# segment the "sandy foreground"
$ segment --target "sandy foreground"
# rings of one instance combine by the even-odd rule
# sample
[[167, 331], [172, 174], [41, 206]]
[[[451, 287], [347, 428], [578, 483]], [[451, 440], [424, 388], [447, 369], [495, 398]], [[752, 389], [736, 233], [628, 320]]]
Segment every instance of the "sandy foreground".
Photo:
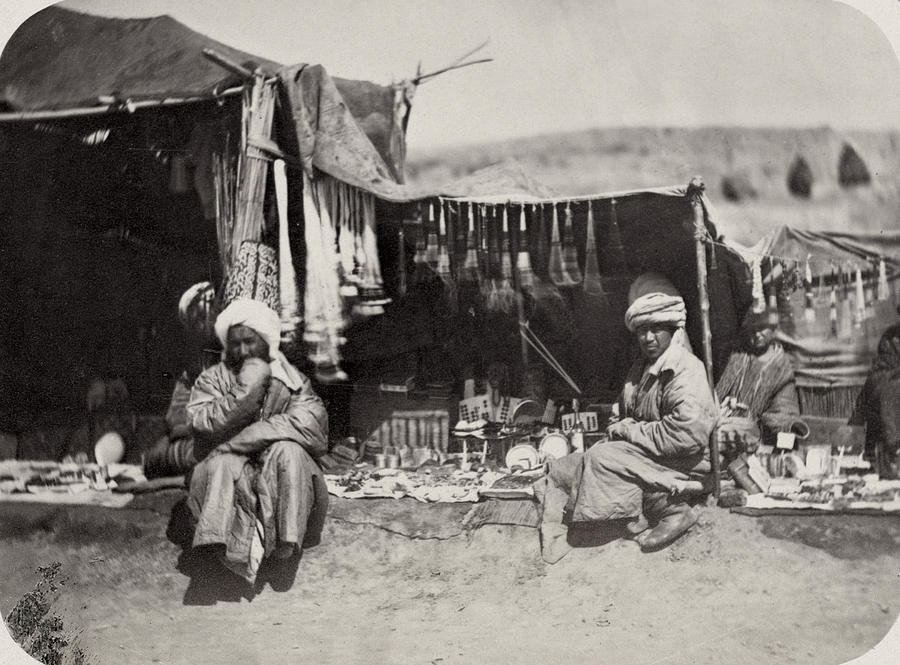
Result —
[[[661, 553], [643, 554], [634, 543], [619, 540], [577, 548], [554, 567], [540, 562], [536, 530], [527, 527], [489, 526], [445, 539], [415, 540], [371, 526], [330, 519], [321, 545], [304, 552], [294, 583], [289, 588], [276, 578], [252, 594], [228, 575], [195, 575], [206, 564], [186, 557], [165, 534], [178, 492], [166, 492], [122, 510], [3, 504], [0, 508], [0, 610], [5, 616], [16, 600], [35, 583], [34, 567], [60, 560], [68, 581], [54, 606], [98, 665], [133, 663], [274, 665], [280, 663], [415, 663], [445, 665], [460, 663], [627, 663], [644, 664], [841, 663], [863, 654], [883, 637], [900, 613], [900, 519], [893, 517], [745, 517], [714, 507], [701, 508], [701, 521], [688, 536]], [[596, 544], [604, 539], [588, 535], [583, 541]]]

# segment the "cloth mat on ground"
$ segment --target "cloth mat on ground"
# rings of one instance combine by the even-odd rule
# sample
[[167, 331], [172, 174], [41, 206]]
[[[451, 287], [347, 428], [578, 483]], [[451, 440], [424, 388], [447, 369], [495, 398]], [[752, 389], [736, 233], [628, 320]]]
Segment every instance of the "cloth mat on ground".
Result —
[[794, 516], [803, 515], [807, 516], [818, 515], [859, 515], [900, 517], [900, 513], [893, 511], [887, 511], [875, 508], [857, 508], [833, 509], [810, 507], [801, 507], [795, 508], [789, 507], [758, 508], [746, 506], [737, 506], [730, 509], [734, 513], [753, 517], [776, 516]]
[[130, 493], [115, 493], [108, 490], [102, 491], [87, 490], [79, 493], [60, 493], [48, 492], [37, 494], [27, 493], [9, 494], [0, 492], [0, 502], [36, 503], [66, 505], [77, 505], [98, 506], [110, 508], [122, 508], [128, 505], [133, 499], [134, 495]]
[[331, 496], [329, 500], [328, 518], [354, 524], [365, 524], [375, 526], [400, 535], [418, 539], [435, 539], [442, 540], [461, 535], [463, 531], [462, 520], [472, 506], [464, 503], [440, 503], [426, 504], [411, 498], [391, 499], [347, 499]]
[[540, 522], [536, 504], [532, 499], [509, 500], [489, 499], [475, 505], [468, 513], [463, 520], [463, 527], [468, 530], [473, 530], [489, 524], [523, 526], [536, 528]]

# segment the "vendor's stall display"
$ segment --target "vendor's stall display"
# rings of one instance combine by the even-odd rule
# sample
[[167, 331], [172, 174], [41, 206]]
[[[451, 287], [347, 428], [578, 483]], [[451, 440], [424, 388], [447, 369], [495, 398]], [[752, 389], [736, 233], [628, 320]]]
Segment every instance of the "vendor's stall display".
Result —
[[103, 465], [85, 462], [63, 462], [10, 460], [0, 462], [0, 502], [16, 501], [54, 503], [103, 505], [111, 507], [119, 507], [129, 502], [132, 498], [131, 494], [113, 495], [120, 484], [126, 486], [136, 482], [146, 481], [139, 465], [115, 464]]
[[798, 479], [781, 479], [772, 483], [765, 494], [761, 493], [748, 496], [746, 502], [747, 508], [764, 509], [814, 509], [830, 512], [865, 510], [893, 513], [900, 512], [900, 481], [892, 480], [879, 480], [876, 473], [867, 476], [845, 478], [802, 481]]
[[400, 498], [408, 496], [420, 501], [434, 503], [477, 502], [480, 489], [489, 488], [504, 475], [496, 471], [476, 470], [462, 471], [454, 465], [427, 465], [414, 470], [360, 468], [340, 476], [326, 474], [325, 479], [330, 494], [345, 498]]

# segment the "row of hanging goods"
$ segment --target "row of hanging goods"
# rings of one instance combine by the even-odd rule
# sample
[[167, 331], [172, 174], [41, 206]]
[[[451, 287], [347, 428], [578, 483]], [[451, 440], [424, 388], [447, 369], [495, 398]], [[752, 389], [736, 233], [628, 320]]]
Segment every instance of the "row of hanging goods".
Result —
[[457, 308], [457, 291], [455, 281], [453, 277], [448, 248], [448, 238], [445, 214], [445, 205], [443, 201], [439, 199], [439, 225], [438, 248], [438, 257], [436, 269], [437, 275], [441, 281], [446, 301], [451, 312], [455, 312]]
[[534, 266], [541, 274], [546, 275], [548, 269], [549, 251], [546, 228], [546, 217], [544, 213], [544, 205], [540, 204], [537, 208], [538, 222], [538, 233], [536, 247], [536, 261], [534, 261]]

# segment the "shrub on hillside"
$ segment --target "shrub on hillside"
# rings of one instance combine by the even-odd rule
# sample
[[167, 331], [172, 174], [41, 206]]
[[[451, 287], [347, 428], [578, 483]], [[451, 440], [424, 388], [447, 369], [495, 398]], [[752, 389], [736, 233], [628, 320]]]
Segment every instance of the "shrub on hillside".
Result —
[[735, 174], [733, 175], [727, 175], [722, 178], [721, 190], [724, 198], [730, 201], [737, 202], [747, 199], [752, 199], [757, 197], [757, 191], [750, 179], [746, 174]]
[[839, 160], [838, 171], [838, 179], [841, 186], [845, 188], [860, 185], [866, 185], [870, 183], [871, 177], [868, 168], [860, 156], [851, 145], [844, 143]]
[[789, 169], [787, 183], [789, 191], [794, 195], [801, 198], [809, 198], [811, 197], [814, 180], [811, 168], [804, 158], [798, 155]]

